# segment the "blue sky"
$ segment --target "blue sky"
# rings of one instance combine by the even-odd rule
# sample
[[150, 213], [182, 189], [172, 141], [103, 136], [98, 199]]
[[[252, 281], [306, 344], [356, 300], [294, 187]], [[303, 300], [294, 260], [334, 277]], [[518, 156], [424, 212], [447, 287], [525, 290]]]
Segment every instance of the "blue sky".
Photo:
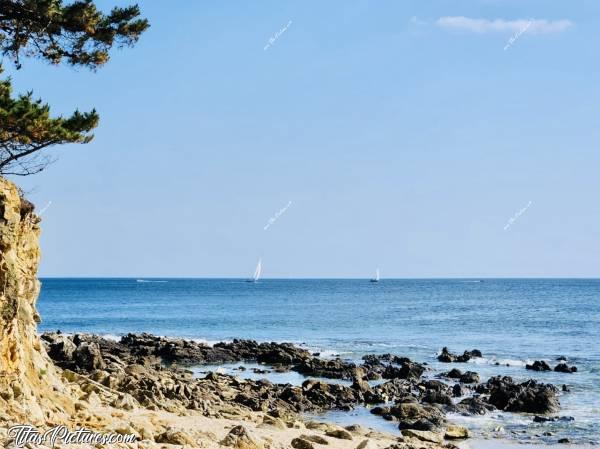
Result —
[[[38, 176], [19, 180], [40, 208], [52, 202], [44, 214], [42, 276], [249, 276], [262, 256], [265, 277], [370, 277], [378, 266], [383, 277], [599, 276], [600, 256], [598, 193], [600, 90], [599, 84], [600, 3], [596, 1], [489, 0], [419, 1], [187, 2], [139, 2], [152, 26], [135, 48], [116, 52], [108, 65], [95, 73], [28, 60], [21, 71], [8, 70], [18, 91], [32, 89], [59, 113], [96, 107], [102, 118], [93, 144], [53, 149], [60, 160]], [[291, 201], [290, 205], [266, 231], [264, 225]], [[108, 10], [115, 2], [99, 1]]]

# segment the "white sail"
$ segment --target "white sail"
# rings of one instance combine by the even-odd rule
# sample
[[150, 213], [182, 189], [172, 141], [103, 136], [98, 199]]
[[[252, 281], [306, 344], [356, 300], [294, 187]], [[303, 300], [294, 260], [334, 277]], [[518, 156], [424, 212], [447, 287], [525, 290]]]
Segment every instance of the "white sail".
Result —
[[253, 278], [254, 281], [258, 281], [260, 277], [262, 270], [262, 260], [260, 259], [259, 258], [258, 262]]
[[376, 276], [375, 278], [378, 282], [380, 279], [380, 273], [378, 267], [376, 270]]

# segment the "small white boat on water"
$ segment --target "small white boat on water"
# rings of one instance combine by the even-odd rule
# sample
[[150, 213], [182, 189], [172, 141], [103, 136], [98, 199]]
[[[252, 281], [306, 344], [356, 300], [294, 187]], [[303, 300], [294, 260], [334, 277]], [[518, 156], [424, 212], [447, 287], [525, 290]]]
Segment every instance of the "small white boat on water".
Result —
[[262, 259], [259, 258], [253, 277], [249, 279], [247, 279], [247, 282], [252, 282], [254, 283], [258, 281], [261, 275], [262, 271]]
[[370, 282], [379, 282], [380, 280], [380, 273], [378, 268], [377, 267], [375, 278], [370, 279]]

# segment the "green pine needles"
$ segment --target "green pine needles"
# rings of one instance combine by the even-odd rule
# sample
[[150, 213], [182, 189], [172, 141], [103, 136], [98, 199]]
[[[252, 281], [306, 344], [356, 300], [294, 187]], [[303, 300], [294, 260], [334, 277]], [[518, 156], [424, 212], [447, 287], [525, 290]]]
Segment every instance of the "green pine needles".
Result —
[[[99, 11], [91, 0], [76, 1], [65, 6], [61, 0], [0, 0], [0, 52], [12, 61], [19, 70], [22, 56], [42, 59], [54, 64], [65, 63], [69, 65], [86, 67], [95, 70], [109, 61], [109, 51], [114, 47], [132, 46], [149, 26], [148, 21], [139, 17], [140, 13], [138, 5], [122, 8], [114, 8], [107, 16]], [[98, 125], [99, 117], [95, 110], [83, 112], [76, 111], [68, 117], [51, 117], [49, 106], [38, 99], [34, 99], [31, 92], [13, 97], [10, 79], [0, 80], [0, 175], [30, 175], [42, 171], [53, 159], [44, 151], [52, 146], [67, 143], [88, 143], [93, 137], [92, 130]]]

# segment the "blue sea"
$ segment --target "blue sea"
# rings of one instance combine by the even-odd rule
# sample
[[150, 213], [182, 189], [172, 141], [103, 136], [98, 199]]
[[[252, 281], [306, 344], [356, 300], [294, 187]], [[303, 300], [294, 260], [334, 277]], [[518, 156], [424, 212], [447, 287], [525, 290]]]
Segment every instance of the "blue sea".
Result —
[[[245, 338], [261, 341], [290, 341], [321, 352], [323, 356], [338, 354], [342, 357], [356, 360], [368, 353], [393, 353], [428, 363], [432, 369], [430, 376], [449, 367], [436, 361], [436, 355], [444, 345], [456, 353], [477, 347], [485, 356], [458, 368], [478, 371], [483, 379], [496, 374], [510, 375], [519, 380], [533, 378], [559, 385], [567, 384], [572, 392], [560, 396], [562, 408], [559, 415], [573, 417], [573, 421], [539, 424], [533, 422], [532, 416], [498, 413], [476, 418], [450, 417], [468, 426], [479, 435], [553, 443], [564, 437], [580, 443], [600, 442], [600, 280], [566, 279], [493, 279], [383, 280], [376, 284], [363, 280], [263, 280], [252, 284], [240, 279], [53, 279], [42, 279], [42, 291], [37, 305], [43, 320], [39, 331], [88, 332], [116, 338], [128, 332], [148, 332], [158, 335], [182, 337], [209, 342]], [[544, 359], [553, 367], [560, 355], [579, 368], [576, 374], [540, 373], [525, 370], [525, 363]], [[333, 412], [326, 418], [341, 421], [360, 421], [374, 427], [395, 429], [364, 410], [351, 412]], [[294, 383], [303, 379], [286, 379]]]

